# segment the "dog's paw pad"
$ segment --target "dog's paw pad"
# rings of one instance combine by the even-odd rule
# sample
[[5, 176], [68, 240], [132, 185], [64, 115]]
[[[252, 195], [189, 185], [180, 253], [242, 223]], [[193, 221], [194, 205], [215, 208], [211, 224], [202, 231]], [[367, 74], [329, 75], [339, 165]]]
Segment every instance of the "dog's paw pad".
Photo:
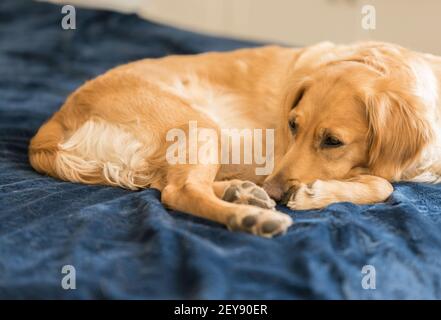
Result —
[[268, 209], [272, 209], [277, 205], [267, 194], [262, 188], [251, 182], [246, 181], [244, 182], [232, 182], [231, 185], [226, 188], [222, 197], [223, 200], [230, 202], [241, 204], [248, 204], [259, 207]]
[[263, 234], [270, 234], [272, 233], [280, 227], [281, 223], [280, 221], [276, 220], [268, 220], [270, 221], [266, 221], [262, 224], [262, 228], [261, 229]]
[[239, 231], [243, 231], [268, 238], [285, 233], [289, 227], [293, 224], [291, 217], [283, 213], [272, 210], [266, 210], [258, 209], [257, 211], [253, 209], [252, 213], [238, 213], [229, 217], [227, 225], [230, 230]]
[[240, 185], [244, 188], [249, 188], [255, 186], [255, 184], [251, 182], [245, 181], [247, 182], [244, 182]]
[[235, 202], [238, 198], [239, 188], [236, 186], [234, 185], [227, 187], [222, 198], [224, 200], [230, 202]]
[[248, 229], [254, 226], [258, 221], [257, 217], [253, 215], [249, 215], [251, 216], [246, 216], [242, 221], [242, 227]]
[[252, 195], [253, 195], [257, 198], [264, 201], [267, 201], [269, 197], [266, 192], [262, 189], [258, 187], [259, 188], [255, 188], [251, 191]]

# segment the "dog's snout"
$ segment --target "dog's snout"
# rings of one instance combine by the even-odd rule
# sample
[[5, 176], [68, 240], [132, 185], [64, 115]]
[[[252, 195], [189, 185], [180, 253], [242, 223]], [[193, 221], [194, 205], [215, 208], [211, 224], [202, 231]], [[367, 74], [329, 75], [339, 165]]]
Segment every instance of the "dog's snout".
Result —
[[267, 194], [276, 201], [282, 204], [286, 204], [290, 199], [293, 194], [295, 195], [299, 188], [300, 182], [296, 180], [291, 179], [289, 188], [286, 188], [284, 184], [280, 183], [277, 179], [272, 179], [267, 181], [262, 185]]
[[264, 183], [263, 186], [264, 189], [270, 197], [276, 201], [280, 201], [281, 200], [284, 193], [282, 186], [278, 183], [272, 180], [271, 180]]

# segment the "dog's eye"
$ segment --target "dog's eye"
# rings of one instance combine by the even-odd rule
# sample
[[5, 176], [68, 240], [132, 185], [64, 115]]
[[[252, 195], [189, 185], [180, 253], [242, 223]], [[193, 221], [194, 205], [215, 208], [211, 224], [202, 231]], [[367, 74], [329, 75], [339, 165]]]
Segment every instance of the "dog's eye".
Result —
[[325, 148], [335, 148], [339, 147], [343, 145], [343, 142], [342, 142], [338, 139], [332, 136], [327, 136], [323, 139], [322, 143], [322, 147]]
[[296, 124], [295, 120], [290, 120], [289, 122], [289, 126], [291, 130], [291, 131], [294, 135], [297, 131], [297, 122]]

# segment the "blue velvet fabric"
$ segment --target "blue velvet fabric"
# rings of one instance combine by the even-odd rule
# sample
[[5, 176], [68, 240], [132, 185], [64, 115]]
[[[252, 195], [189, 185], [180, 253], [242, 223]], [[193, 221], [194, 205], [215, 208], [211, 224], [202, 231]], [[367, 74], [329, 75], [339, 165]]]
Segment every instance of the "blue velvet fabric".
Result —
[[[265, 239], [246, 234], [229, 232], [221, 225], [164, 209], [160, 202], [160, 193], [153, 189], [135, 192], [110, 187], [90, 186], [63, 182], [35, 173], [28, 164], [27, 149], [29, 140], [39, 127], [62, 103], [68, 94], [83, 82], [116, 65], [146, 57], [158, 57], [170, 54], [188, 54], [213, 50], [227, 50], [256, 44], [196, 34], [142, 20], [135, 16], [95, 10], [77, 10], [77, 30], [63, 30], [60, 25], [62, 16], [60, 6], [19, 0], [1, 0], [0, 5], [0, 298], [155, 298], [274, 299], [312, 298], [317, 299], [441, 298], [441, 186], [405, 183], [395, 185], [395, 192], [386, 203], [364, 206], [347, 203], [334, 204], [323, 210], [296, 212], [283, 207], [278, 208], [290, 214], [296, 222], [285, 235], [272, 239]], [[76, 290], [65, 290], [61, 288], [62, 265], [73, 265], [76, 270]], [[376, 269], [376, 290], [366, 290], [362, 288], [363, 265], [373, 265]]]

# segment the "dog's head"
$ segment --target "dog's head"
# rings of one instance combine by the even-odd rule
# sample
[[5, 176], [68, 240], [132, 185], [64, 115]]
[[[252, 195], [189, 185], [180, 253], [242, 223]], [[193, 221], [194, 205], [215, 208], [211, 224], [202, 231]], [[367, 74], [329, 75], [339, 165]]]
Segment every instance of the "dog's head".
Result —
[[321, 56], [320, 50], [314, 49], [313, 55], [303, 60], [303, 64], [296, 70], [286, 98], [284, 123], [281, 129], [282, 135], [288, 139], [283, 157], [276, 160], [275, 170], [265, 181], [264, 187], [271, 196], [277, 200], [301, 183], [310, 183], [316, 180], [346, 179], [361, 173], [377, 175], [392, 181], [399, 179], [404, 169], [410, 166], [419, 156], [423, 148], [431, 138], [431, 130], [426, 120], [430, 105], [436, 102], [436, 81], [430, 68], [417, 56], [397, 46], [373, 43], [349, 47], [325, 47], [324, 52], [326, 58], [318, 63], [310, 63]]

